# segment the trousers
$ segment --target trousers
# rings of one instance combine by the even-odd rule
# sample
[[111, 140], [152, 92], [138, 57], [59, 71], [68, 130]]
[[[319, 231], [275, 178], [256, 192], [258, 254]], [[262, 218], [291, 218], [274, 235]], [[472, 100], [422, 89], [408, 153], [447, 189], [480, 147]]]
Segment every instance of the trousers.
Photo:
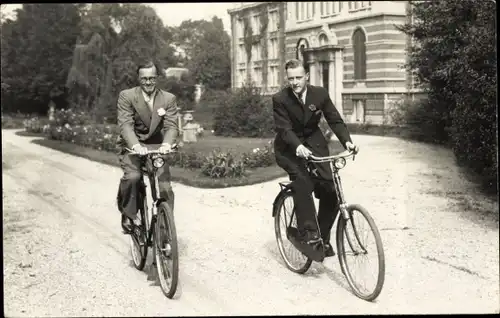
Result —
[[[117, 199], [118, 208], [120, 212], [130, 218], [135, 218], [139, 208], [143, 202], [139, 202], [138, 190], [142, 175], [141, 170], [141, 166], [144, 160], [139, 156], [126, 153], [124, 154], [119, 154], [119, 158], [120, 166], [124, 172], [119, 184]], [[165, 165], [157, 170], [159, 192], [161, 197], [166, 199], [166, 200], [173, 212], [175, 198], [173, 190], [172, 191], [170, 169], [167, 163]]]

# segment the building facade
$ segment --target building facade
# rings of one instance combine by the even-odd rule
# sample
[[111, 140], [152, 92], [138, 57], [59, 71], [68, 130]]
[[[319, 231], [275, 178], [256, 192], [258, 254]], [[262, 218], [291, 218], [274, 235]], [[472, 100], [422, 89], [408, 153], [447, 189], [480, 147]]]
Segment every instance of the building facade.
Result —
[[[241, 3], [229, 12], [232, 18], [232, 88], [240, 87], [246, 80], [254, 81], [265, 93], [272, 94], [285, 84], [283, 65], [285, 60], [297, 58], [303, 61], [310, 74], [310, 84], [325, 87], [329, 92], [332, 100], [346, 122], [382, 124], [387, 122], [387, 111], [393, 101], [405, 96], [421, 95], [421, 91], [415, 87], [415, 78], [403, 68], [407, 60], [407, 50], [411, 42], [406, 35], [397, 29], [394, 25], [401, 25], [409, 21], [409, 3], [405, 1], [332, 1], [330, 2], [292, 2], [272, 3], [278, 7], [282, 6], [283, 10], [276, 10], [278, 17], [270, 15], [275, 11], [260, 9], [269, 7], [268, 3]], [[250, 59], [244, 55], [245, 45], [244, 17], [249, 15], [256, 22], [264, 12], [267, 12], [269, 21], [282, 21], [278, 26], [282, 33], [283, 41], [274, 46], [269, 43], [269, 55], [259, 54], [260, 46], [256, 44], [255, 52]], [[268, 66], [267, 81], [262, 80], [262, 65]], [[257, 30], [259, 25], [254, 22]], [[268, 38], [273, 38], [270, 32]], [[263, 61], [267, 56], [268, 62]]]

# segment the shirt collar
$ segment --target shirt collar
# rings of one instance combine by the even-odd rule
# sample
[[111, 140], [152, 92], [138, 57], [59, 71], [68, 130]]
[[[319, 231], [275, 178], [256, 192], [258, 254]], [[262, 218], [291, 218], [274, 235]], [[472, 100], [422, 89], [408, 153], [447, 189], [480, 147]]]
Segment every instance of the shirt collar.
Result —
[[141, 91], [145, 100], [149, 100], [152, 101], [155, 97], [157, 93], [157, 89], [156, 88], [152, 94], [148, 96], [142, 89], [141, 87]]
[[[307, 87], [306, 85], [305, 89], [302, 94], [302, 102], [305, 103], [305, 101], [307, 93]], [[298, 99], [300, 99], [299, 95], [294, 91], [292, 90], [294, 94], [297, 98]]]

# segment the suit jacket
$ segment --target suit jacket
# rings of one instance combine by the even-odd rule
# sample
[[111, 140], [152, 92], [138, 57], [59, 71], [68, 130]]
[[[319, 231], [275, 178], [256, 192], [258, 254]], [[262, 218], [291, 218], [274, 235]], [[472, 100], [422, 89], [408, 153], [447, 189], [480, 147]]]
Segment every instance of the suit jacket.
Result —
[[[117, 104], [118, 111], [117, 116], [120, 129], [120, 135], [118, 143], [121, 148], [126, 147], [131, 147], [136, 144], [157, 144], [166, 143], [173, 144], [177, 138], [179, 129], [178, 124], [178, 114], [176, 101], [176, 97], [172, 94], [158, 88], [154, 101], [153, 110], [152, 112], [144, 99], [141, 87], [137, 86], [120, 92]], [[159, 116], [158, 111], [162, 107], [166, 114], [163, 116]]]
[[[321, 114], [323, 114], [328, 124], [339, 140], [344, 147], [347, 141], [352, 142], [349, 132], [342, 118], [332, 102], [326, 89], [322, 87], [308, 85], [306, 97], [305, 106], [301, 104], [291, 88], [287, 87], [274, 95], [272, 99], [276, 135], [274, 143], [276, 158], [279, 165], [292, 174], [296, 169], [295, 165], [300, 165], [300, 160], [296, 156], [296, 148], [301, 144], [307, 147], [317, 156], [329, 156], [328, 143], [318, 125], [321, 118]], [[320, 164], [323, 171], [319, 171], [322, 178], [331, 179], [330, 169], [328, 164]]]

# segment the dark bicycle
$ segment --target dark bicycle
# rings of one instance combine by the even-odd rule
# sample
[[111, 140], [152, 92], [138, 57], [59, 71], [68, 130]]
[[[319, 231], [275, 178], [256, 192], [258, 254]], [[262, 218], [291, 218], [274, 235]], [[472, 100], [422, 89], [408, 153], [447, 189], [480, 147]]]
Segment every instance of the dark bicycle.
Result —
[[[338, 199], [340, 211], [337, 215], [336, 242], [341, 269], [354, 293], [357, 297], [371, 302], [378, 297], [382, 289], [385, 278], [385, 257], [381, 237], [373, 219], [365, 208], [358, 204], [347, 204], [344, 197], [339, 174], [339, 170], [345, 167], [347, 158], [355, 156], [357, 152], [345, 151], [336, 155], [324, 157], [309, 156], [308, 163], [329, 163], [332, 171], [333, 185]], [[310, 267], [313, 261], [322, 262], [325, 257], [325, 245], [322, 240], [312, 245], [306, 244], [296, 239], [297, 235], [297, 226], [292, 194], [291, 182], [279, 182], [281, 190], [275, 199], [273, 206], [273, 216], [275, 220], [275, 233], [279, 250], [286, 265], [291, 271], [301, 274], [305, 273]], [[355, 280], [354, 266], [373, 258], [377, 264], [366, 266], [375, 271], [375, 281], [370, 287]], [[368, 242], [363, 240], [368, 238], [369, 234], [373, 235], [376, 248], [368, 249]], [[364, 230], [361, 220], [368, 222], [368, 228]], [[353, 265], [348, 261], [351, 257], [355, 259]], [[291, 208], [286, 205], [291, 201]], [[370, 274], [365, 274], [364, 277], [370, 277]], [[280, 226], [284, 224], [284, 232]], [[356, 215], [360, 216], [359, 220]]]
[[[139, 270], [143, 270], [145, 265], [149, 247], [152, 247], [155, 258], [154, 263], [157, 269], [161, 287], [164, 294], [171, 299], [175, 294], [177, 288], [179, 267], [178, 246], [176, 230], [173, 212], [166, 199], [160, 196], [158, 183], [157, 170], [165, 165], [164, 155], [157, 151], [152, 150], [142, 157], [145, 159], [141, 169], [143, 176], [140, 183], [138, 197], [139, 202], [143, 202], [139, 209], [140, 226], [132, 225], [132, 231], [130, 235], [130, 239], [132, 256], [135, 267]], [[144, 180], [144, 176], [148, 176], [151, 187], [152, 202], [150, 215], [148, 209], [147, 186]], [[177, 151], [177, 144], [171, 150], [171, 152]], [[129, 149], [127, 149], [131, 154], [140, 155]]]

